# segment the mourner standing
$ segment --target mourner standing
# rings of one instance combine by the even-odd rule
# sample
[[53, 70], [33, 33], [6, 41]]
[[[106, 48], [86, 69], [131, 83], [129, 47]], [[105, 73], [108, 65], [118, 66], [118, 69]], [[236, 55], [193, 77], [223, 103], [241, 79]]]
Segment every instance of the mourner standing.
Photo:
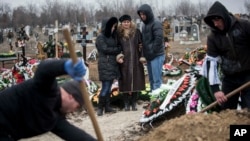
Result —
[[152, 93], [158, 93], [158, 91], [162, 84], [162, 68], [165, 58], [165, 54], [164, 49], [165, 51], [163, 36], [163, 29], [162, 24], [159, 20], [155, 19], [153, 12], [151, 8], [148, 4], [143, 4], [138, 8], [137, 12], [143, 23], [144, 23], [142, 29], [142, 35], [143, 53], [146, 59], [147, 63], [148, 74], [149, 78], [150, 86]]
[[142, 91], [140, 90], [145, 90], [145, 77], [143, 64], [147, 60], [143, 57], [142, 48], [143, 50], [142, 44], [141, 33], [139, 29], [137, 29], [135, 23], [134, 23], [129, 15], [124, 15], [119, 18], [120, 23], [118, 27], [118, 34], [120, 45], [121, 43], [123, 57], [121, 58], [118, 57], [117, 60], [120, 64], [121, 77], [119, 79], [119, 92], [123, 93], [125, 107], [125, 111], [129, 111], [130, 109], [130, 105], [132, 106], [132, 110], [135, 111], [137, 110], [136, 105], [136, 101], [138, 96], [138, 92]]
[[98, 116], [102, 116], [104, 111], [106, 112], [104, 113], [116, 112], [115, 110], [110, 107], [111, 85], [112, 87], [113, 81], [118, 79], [120, 74], [119, 71], [118, 64], [116, 61], [116, 56], [121, 52], [121, 48], [119, 45], [116, 32], [118, 23], [118, 19], [115, 17], [110, 17], [112, 18], [105, 19], [102, 21], [102, 25], [101, 32], [97, 38], [96, 41], [96, 47], [98, 51], [98, 58], [99, 56], [98, 63], [98, 67], [99, 79], [102, 83], [102, 87], [99, 96], [98, 109], [97, 114]]

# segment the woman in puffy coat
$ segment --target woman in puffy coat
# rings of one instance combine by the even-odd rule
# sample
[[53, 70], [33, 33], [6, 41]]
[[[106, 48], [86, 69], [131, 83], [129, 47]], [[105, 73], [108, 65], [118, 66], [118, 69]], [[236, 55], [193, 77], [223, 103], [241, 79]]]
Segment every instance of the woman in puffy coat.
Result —
[[99, 116], [103, 115], [103, 108], [105, 111], [105, 113], [110, 112], [114, 112], [116, 111], [109, 107], [110, 103], [110, 96], [111, 92], [110, 92], [113, 81], [119, 77], [119, 71], [118, 64], [116, 61], [116, 56], [121, 52], [121, 48], [118, 44], [117, 36], [116, 32], [118, 21], [117, 17], [112, 17], [108, 19], [104, 19], [102, 22], [101, 32], [99, 36], [97, 37], [96, 41], [96, 45], [98, 52], [98, 57], [99, 57], [98, 61], [98, 65], [99, 79], [102, 83], [102, 88], [99, 97], [98, 110], [97, 115]]

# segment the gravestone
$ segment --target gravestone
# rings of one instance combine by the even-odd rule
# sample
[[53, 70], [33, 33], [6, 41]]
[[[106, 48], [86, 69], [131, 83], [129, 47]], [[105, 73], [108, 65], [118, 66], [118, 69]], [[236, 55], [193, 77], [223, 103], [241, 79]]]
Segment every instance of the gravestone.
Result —
[[86, 41], [92, 41], [93, 37], [93, 31], [89, 31], [87, 35], [86, 36]]
[[180, 39], [183, 39], [183, 40], [180, 41], [180, 44], [194, 44], [202, 42], [200, 41], [200, 37], [199, 28], [197, 24], [192, 24], [190, 27], [190, 32], [188, 32], [188, 36], [187, 38], [189, 39], [185, 40], [184, 41], [185, 37], [184, 39], [182, 38]]
[[199, 30], [199, 28], [197, 24], [192, 24], [191, 27], [191, 36], [190, 40], [195, 41], [200, 41]]
[[171, 25], [172, 30], [170, 30], [174, 33], [172, 33], [174, 37], [174, 41], [179, 41], [180, 39], [180, 23], [177, 19], [173, 19], [175, 20], [172, 20]]
[[185, 41], [188, 40], [188, 32], [184, 29], [180, 32], [179, 36], [180, 34], [180, 39], [181, 41]]

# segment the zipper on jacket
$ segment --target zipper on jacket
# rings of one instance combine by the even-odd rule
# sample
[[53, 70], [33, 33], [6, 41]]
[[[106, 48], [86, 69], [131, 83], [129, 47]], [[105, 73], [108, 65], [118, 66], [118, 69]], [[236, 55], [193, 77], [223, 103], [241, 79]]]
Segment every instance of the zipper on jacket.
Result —
[[107, 55], [107, 62], [109, 62], [109, 55]]

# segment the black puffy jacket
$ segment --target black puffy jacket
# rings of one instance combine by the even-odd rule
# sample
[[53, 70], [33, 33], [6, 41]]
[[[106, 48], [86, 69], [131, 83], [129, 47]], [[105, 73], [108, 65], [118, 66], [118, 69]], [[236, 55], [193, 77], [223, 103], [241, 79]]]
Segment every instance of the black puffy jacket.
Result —
[[103, 20], [102, 23], [102, 29], [101, 34], [97, 37], [96, 42], [96, 47], [98, 51], [98, 65], [99, 79], [102, 81], [118, 79], [119, 75], [120, 76], [118, 64], [116, 61], [116, 57], [120, 52], [121, 54], [121, 48], [118, 44], [118, 41], [116, 32], [115, 30], [112, 34], [111, 30], [113, 25], [118, 22], [117, 18], [113, 17], [111, 17], [111, 18]]
[[[230, 13], [228, 11], [220, 2], [215, 2], [211, 7], [208, 12], [205, 18], [204, 19], [205, 23], [210, 26], [212, 32], [208, 35], [207, 40], [207, 44], [208, 48], [207, 53], [210, 56], [214, 57], [221, 56], [229, 58], [233, 58], [232, 54], [233, 55], [231, 47], [227, 36], [229, 36], [232, 44], [232, 46], [235, 50], [235, 51], [237, 58], [241, 64], [241, 70], [238, 71], [241, 72], [249, 72], [250, 70], [250, 56], [249, 58], [250, 51], [249, 46], [250, 48], [250, 22], [245, 20], [239, 19], [237, 19]], [[222, 18], [224, 22], [224, 26], [225, 26], [224, 30], [222, 31], [215, 27], [213, 23], [211, 17], [214, 16], [218, 16]]]
[[143, 51], [144, 55], [147, 60], [152, 60], [156, 57], [164, 54], [164, 45], [163, 30], [162, 23], [154, 18], [154, 16], [151, 7], [147, 4], [142, 4], [144, 5], [140, 6], [138, 10], [137, 9], [138, 16], [140, 12], [143, 12], [146, 16], [146, 21], [143, 21], [144, 24], [142, 30], [143, 49]]
[[13, 138], [17, 139], [30, 137], [44, 133], [52, 130], [56, 126], [57, 122], [60, 117], [60, 112], [61, 100], [59, 88], [56, 82], [56, 77], [65, 74], [64, 65], [65, 61], [61, 60], [57, 61], [52, 60], [52, 61], [41, 62], [36, 71], [34, 78], [30, 79], [19, 84], [6, 89], [0, 93], [0, 129], [1, 129], [10, 134]]

